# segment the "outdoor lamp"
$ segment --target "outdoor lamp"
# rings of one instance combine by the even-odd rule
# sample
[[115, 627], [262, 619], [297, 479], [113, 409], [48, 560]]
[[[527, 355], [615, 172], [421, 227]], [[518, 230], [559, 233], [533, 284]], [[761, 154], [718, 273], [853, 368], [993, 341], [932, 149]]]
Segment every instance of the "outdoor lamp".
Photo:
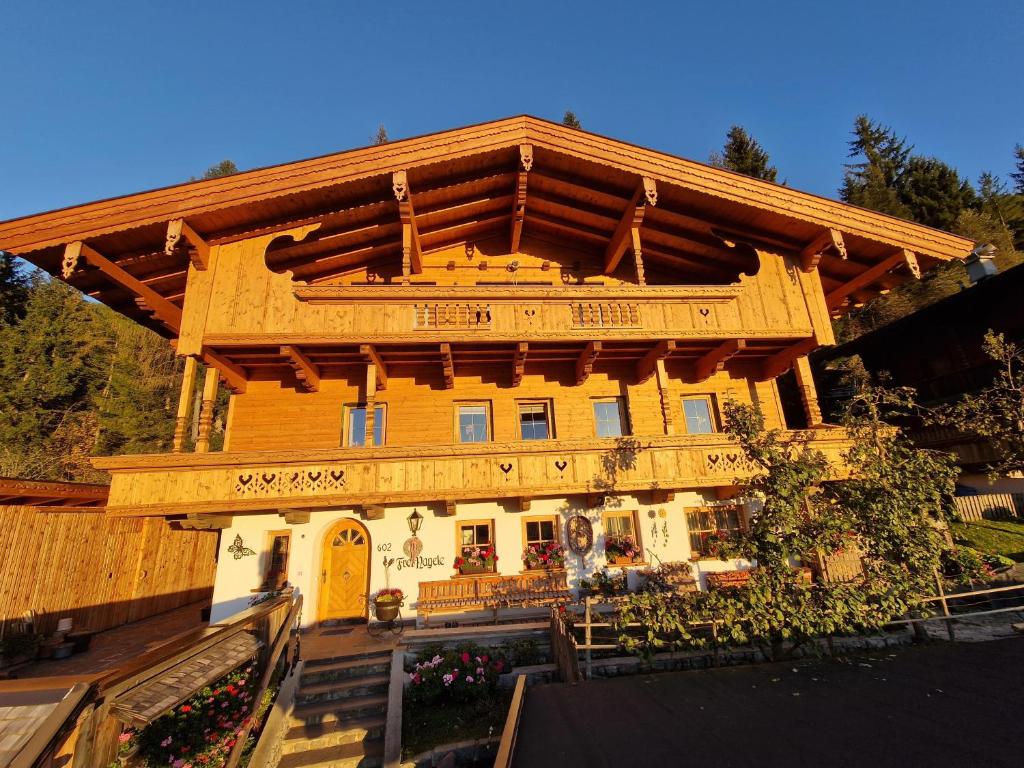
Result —
[[422, 524], [423, 516], [419, 513], [417, 509], [414, 509], [412, 513], [408, 516], [407, 520], [410, 531], [415, 536], [418, 532]]

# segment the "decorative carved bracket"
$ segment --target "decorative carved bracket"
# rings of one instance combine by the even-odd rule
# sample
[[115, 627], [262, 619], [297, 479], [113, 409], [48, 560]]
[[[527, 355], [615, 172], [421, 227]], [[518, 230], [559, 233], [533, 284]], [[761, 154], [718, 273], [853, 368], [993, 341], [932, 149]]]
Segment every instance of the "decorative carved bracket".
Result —
[[666, 359], [676, 348], [676, 342], [671, 340], [660, 342], [653, 348], [637, 363], [636, 374], [637, 383], [640, 384], [646, 382], [655, 374], [657, 361]]
[[643, 221], [646, 205], [656, 205], [657, 199], [656, 183], [652, 178], [643, 177], [627, 206], [605, 251], [605, 261], [604, 274], [612, 274], [617, 267], [627, 247], [639, 248], [639, 229]]
[[831, 248], [841, 259], [846, 260], [848, 256], [842, 233], [838, 229], [829, 228], [824, 231], [802, 250], [800, 255], [801, 269], [807, 273], [816, 268], [823, 254]]
[[360, 354], [367, 363], [375, 366], [376, 380], [376, 390], [386, 390], [388, 381], [388, 371], [387, 367], [380, 357], [375, 347], [369, 344], [360, 345]]
[[520, 169], [517, 175], [516, 189], [514, 194], [511, 226], [510, 253], [518, 252], [525, 219], [528, 174], [533, 164], [533, 145], [524, 144], [519, 146], [520, 160]]
[[294, 370], [296, 378], [304, 389], [309, 392], [318, 392], [320, 384], [320, 371], [314, 363], [295, 346], [281, 346], [279, 351], [285, 358], [290, 367]]
[[746, 341], [742, 339], [726, 341], [701, 357], [696, 363], [695, 369], [697, 382], [702, 382], [709, 378], [715, 373], [723, 370], [727, 361], [746, 347]]
[[193, 266], [200, 271], [205, 271], [209, 265], [209, 256], [210, 246], [183, 218], [169, 220], [164, 251], [167, 256], [172, 254], [183, 235], [190, 245], [189, 256]]
[[511, 383], [512, 387], [518, 387], [522, 380], [525, 370], [525, 364], [528, 352], [528, 342], [520, 342], [517, 346], [514, 359], [512, 381]]
[[446, 343], [442, 343], [440, 347], [445, 385], [446, 389], [454, 389], [454, 370], [453, 361], [450, 344]]
[[589, 342], [578, 359], [576, 365], [576, 386], [582, 385], [592, 373], [593, 366], [600, 354], [602, 349], [602, 342]]

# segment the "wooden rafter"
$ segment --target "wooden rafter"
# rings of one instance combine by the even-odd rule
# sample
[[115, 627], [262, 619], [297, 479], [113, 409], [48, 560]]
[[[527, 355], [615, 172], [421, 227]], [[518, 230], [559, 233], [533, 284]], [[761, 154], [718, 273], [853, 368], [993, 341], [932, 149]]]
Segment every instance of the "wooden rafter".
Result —
[[375, 366], [376, 376], [376, 388], [379, 390], [386, 390], [388, 381], [388, 368], [380, 357], [374, 345], [366, 344], [360, 345], [360, 354], [366, 362]]
[[448, 343], [441, 343], [440, 350], [442, 361], [443, 372], [445, 383], [445, 389], [454, 389], [454, 367], [450, 344]]
[[695, 367], [696, 381], [700, 382], [709, 378], [715, 373], [723, 370], [727, 361], [746, 347], [746, 341], [742, 339], [731, 339], [717, 346], [697, 360]]
[[659, 341], [658, 344], [646, 353], [644, 357], [637, 363], [636, 374], [637, 383], [643, 383], [650, 379], [656, 372], [657, 362], [666, 358], [676, 349], [676, 342], [672, 340]]
[[576, 362], [576, 385], [582, 385], [587, 379], [592, 372], [593, 366], [600, 354], [602, 349], [602, 343], [598, 341], [593, 341], [588, 343], [579, 357]]
[[209, 265], [209, 255], [210, 247], [206, 240], [201, 236], [182, 218], [169, 220], [166, 235], [164, 253], [168, 256], [172, 255], [182, 236], [186, 238], [190, 246], [189, 251], [189, 257], [194, 268], [200, 271], [205, 271]]
[[211, 350], [203, 348], [202, 357], [205, 364], [216, 369], [229, 389], [236, 393], [242, 393], [246, 392], [247, 378], [244, 369]]
[[834, 251], [841, 259], [846, 260], [848, 255], [842, 233], [838, 229], [830, 228], [825, 230], [800, 252], [800, 258], [802, 271], [809, 272], [819, 265], [822, 255], [829, 250]]
[[638, 230], [642, 223], [647, 204], [656, 205], [657, 201], [657, 191], [655, 181], [648, 177], [643, 177], [627, 206], [606, 248], [604, 274], [612, 274], [617, 267], [627, 247], [633, 246], [634, 240], [634, 229]]
[[110, 279], [143, 302], [146, 309], [177, 334], [180, 330], [182, 314], [180, 309], [144, 283], [82, 241], [75, 241], [66, 245], [63, 263], [63, 277], [68, 280], [74, 272], [80, 259], [84, 258], [90, 265], [98, 269]]
[[422, 253], [419, 235], [406, 171], [402, 170], [392, 173], [392, 186], [395, 197], [398, 202], [399, 216], [402, 225], [403, 281], [407, 283], [409, 274], [418, 274], [422, 272]]
[[900, 249], [874, 266], [829, 292], [826, 297], [826, 303], [829, 309], [833, 310], [842, 304], [845, 299], [855, 292], [870, 285], [895, 268], [905, 264], [915, 277], [920, 277], [920, 270], [916, 256], [913, 252], [905, 249]]
[[520, 342], [517, 346], [514, 359], [512, 382], [512, 387], [518, 387], [522, 380], [525, 371], [525, 367], [528, 351], [528, 342]]
[[789, 370], [797, 359], [808, 354], [819, 346], [817, 337], [813, 335], [798, 342], [768, 358], [762, 364], [760, 375], [761, 380], [774, 379]]
[[532, 145], [524, 144], [519, 146], [520, 166], [517, 176], [516, 189], [513, 202], [510, 243], [510, 253], [518, 253], [525, 219], [528, 175], [533, 165], [533, 150]]
[[320, 372], [317, 366], [295, 346], [287, 345], [280, 347], [280, 354], [286, 357], [287, 362], [294, 371], [297, 379], [302, 387], [309, 392], [319, 392], [320, 380]]

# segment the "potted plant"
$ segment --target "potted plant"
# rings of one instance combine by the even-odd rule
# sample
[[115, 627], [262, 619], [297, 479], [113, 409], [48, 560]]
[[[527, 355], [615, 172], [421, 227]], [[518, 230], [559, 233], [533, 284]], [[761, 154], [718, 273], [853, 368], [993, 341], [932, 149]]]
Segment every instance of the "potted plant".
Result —
[[375, 594], [373, 599], [375, 611], [378, 620], [383, 622], [392, 621], [397, 618], [399, 609], [404, 603], [404, 594], [400, 588], [384, 588]]
[[629, 564], [641, 561], [642, 557], [642, 552], [633, 536], [629, 535], [608, 535], [605, 540], [605, 552], [608, 563], [616, 565]]
[[477, 574], [494, 571], [498, 558], [492, 545], [484, 546], [466, 546], [462, 548], [461, 556], [455, 558], [453, 566], [461, 575]]
[[118, 764], [124, 766], [140, 751], [140, 742], [138, 736], [138, 732], [133, 729], [124, 731], [119, 735]]
[[565, 564], [565, 548], [557, 543], [552, 541], [528, 545], [523, 552], [522, 559], [527, 568], [533, 570], [563, 568]]
[[11, 666], [32, 660], [36, 657], [40, 644], [40, 637], [34, 633], [22, 632], [9, 635], [0, 639], [0, 666]]

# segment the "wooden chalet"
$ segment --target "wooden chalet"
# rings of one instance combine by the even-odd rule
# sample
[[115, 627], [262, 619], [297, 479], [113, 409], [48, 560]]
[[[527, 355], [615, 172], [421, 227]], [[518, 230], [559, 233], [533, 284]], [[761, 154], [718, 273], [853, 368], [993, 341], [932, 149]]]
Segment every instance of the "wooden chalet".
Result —
[[[229, 615], [257, 592], [289, 582], [308, 597], [307, 622], [367, 616], [367, 596], [388, 584], [406, 591], [406, 615], [492, 607], [503, 600], [560, 595], [607, 562], [605, 542], [632, 535], [640, 553], [626, 565], [693, 560], [697, 574], [738, 567], [701, 556], [702, 533], [744, 524], [733, 486], [750, 468], [721, 430], [721, 406], [729, 398], [760, 404], [770, 427], [787, 428], [775, 378], [793, 369], [815, 443], [835, 459], [848, 444], [842, 431], [822, 424], [807, 354], [834, 341], [830, 319], [942, 261], [966, 256], [974, 243], [955, 235], [629, 144], [524, 116], [34, 215], [0, 224], [0, 245], [168, 338], [186, 364], [174, 453], [94, 458], [113, 477], [106, 514], [169, 517], [188, 527], [222, 529], [213, 618]], [[567, 522], [589, 520], [595, 546], [551, 573], [531, 573], [522, 562], [526, 547], [567, 542]], [[223, 452], [209, 451], [213, 402], [220, 384], [231, 390]], [[466, 547], [494, 548], [499, 560], [457, 574], [453, 566]], [[189, 411], [196, 386], [203, 390], [197, 442], [188, 450]]]

